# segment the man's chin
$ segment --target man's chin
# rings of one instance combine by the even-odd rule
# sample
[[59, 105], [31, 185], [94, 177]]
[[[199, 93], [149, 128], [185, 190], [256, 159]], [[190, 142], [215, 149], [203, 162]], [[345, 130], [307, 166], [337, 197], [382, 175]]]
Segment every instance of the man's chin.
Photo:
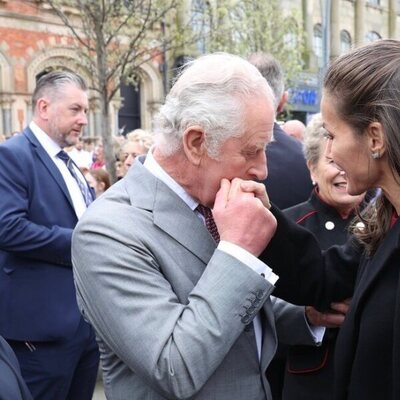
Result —
[[77, 144], [81, 135], [81, 133], [74, 133], [76, 132], [72, 133], [67, 137], [65, 139], [66, 146], [73, 146]]

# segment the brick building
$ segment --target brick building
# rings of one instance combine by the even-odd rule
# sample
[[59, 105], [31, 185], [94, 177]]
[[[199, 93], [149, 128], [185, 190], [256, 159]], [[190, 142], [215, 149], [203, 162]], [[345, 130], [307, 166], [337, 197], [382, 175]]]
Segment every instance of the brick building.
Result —
[[[24, 128], [31, 118], [31, 97], [37, 77], [49, 70], [61, 68], [76, 69], [75, 62], [79, 58], [74, 49], [74, 40], [71, 36], [69, 31], [49, 9], [45, 2], [34, 0], [0, 0], [0, 134], [9, 135]], [[163, 99], [163, 86], [162, 79], [157, 62], [151, 62], [142, 66], [139, 74], [140, 82], [138, 87], [128, 86], [121, 87], [124, 98], [116, 98], [111, 105], [111, 118], [113, 134], [116, 134], [122, 130], [126, 131], [139, 127], [150, 129], [152, 116]], [[89, 123], [84, 135], [95, 137], [100, 128], [99, 107], [93, 95], [90, 102]], [[87, 72], [81, 68], [80, 73], [88, 79]]]

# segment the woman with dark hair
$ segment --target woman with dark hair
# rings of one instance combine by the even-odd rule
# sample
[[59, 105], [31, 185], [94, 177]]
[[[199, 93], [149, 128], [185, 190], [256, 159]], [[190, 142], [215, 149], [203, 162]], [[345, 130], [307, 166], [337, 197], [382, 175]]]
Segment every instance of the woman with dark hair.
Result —
[[322, 116], [328, 139], [325, 155], [331, 158], [347, 175], [347, 192], [352, 195], [359, 195], [370, 189], [381, 188], [381, 193], [374, 203], [369, 204], [352, 226], [352, 238], [345, 246], [331, 248], [322, 254], [315, 237], [286, 219], [276, 208], [272, 209], [278, 223], [278, 229], [261, 258], [280, 276], [276, 286], [276, 295], [290, 301], [329, 307], [329, 302], [343, 299], [350, 295], [354, 287], [353, 298], [337, 339], [335, 355], [335, 367], [334, 398], [340, 400], [400, 400], [400, 223], [398, 219], [400, 206], [400, 40], [380, 40], [356, 49], [334, 60], [326, 73], [321, 104]]
[[[304, 136], [303, 149], [308, 168], [315, 188], [307, 201], [284, 210], [286, 216], [311, 232], [315, 235], [322, 249], [326, 249], [336, 244], [344, 244], [348, 237], [348, 230], [358, 208], [364, 200], [365, 192], [352, 197], [347, 192], [347, 178], [345, 172], [336, 165], [331, 158], [325, 154], [326, 140], [326, 131], [323, 126], [321, 114], [316, 114], [307, 126]], [[286, 306], [286, 313], [305, 312], [308, 321], [315, 326], [326, 326], [327, 330], [320, 346], [301, 345], [289, 346], [288, 351], [282, 398], [286, 400], [331, 400], [334, 387], [333, 356], [338, 330], [343, 321], [345, 313], [332, 310], [330, 321], [326, 323], [324, 316], [312, 307], [300, 307], [294, 306]], [[340, 305], [341, 309], [347, 310], [349, 300]]]

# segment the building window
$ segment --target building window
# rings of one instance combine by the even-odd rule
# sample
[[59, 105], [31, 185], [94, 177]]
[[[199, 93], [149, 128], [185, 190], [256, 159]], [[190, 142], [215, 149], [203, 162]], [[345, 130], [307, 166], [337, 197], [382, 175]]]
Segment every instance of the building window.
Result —
[[323, 62], [323, 38], [322, 25], [320, 24], [316, 24], [315, 26], [314, 24], [313, 35], [313, 49], [316, 57], [317, 57], [319, 66], [322, 66]]
[[381, 37], [377, 32], [373, 31], [369, 31], [366, 35], [365, 40], [366, 38], [366, 42], [373, 42], [377, 40], [381, 39]]
[[342, 30], [340, 33], [340, 38], [341, 54], [348, 52], [351, 48], [351, 37], [349, 32], [345, 30]]

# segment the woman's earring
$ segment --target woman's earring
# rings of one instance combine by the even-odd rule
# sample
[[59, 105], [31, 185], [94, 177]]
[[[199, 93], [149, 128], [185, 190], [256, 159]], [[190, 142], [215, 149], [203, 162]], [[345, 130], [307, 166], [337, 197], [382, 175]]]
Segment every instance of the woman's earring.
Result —
[[371, 155], [373, 159], [379, 159], [381, 156], [379, 151], [375, 151], [377, 152], [373, 152]]

